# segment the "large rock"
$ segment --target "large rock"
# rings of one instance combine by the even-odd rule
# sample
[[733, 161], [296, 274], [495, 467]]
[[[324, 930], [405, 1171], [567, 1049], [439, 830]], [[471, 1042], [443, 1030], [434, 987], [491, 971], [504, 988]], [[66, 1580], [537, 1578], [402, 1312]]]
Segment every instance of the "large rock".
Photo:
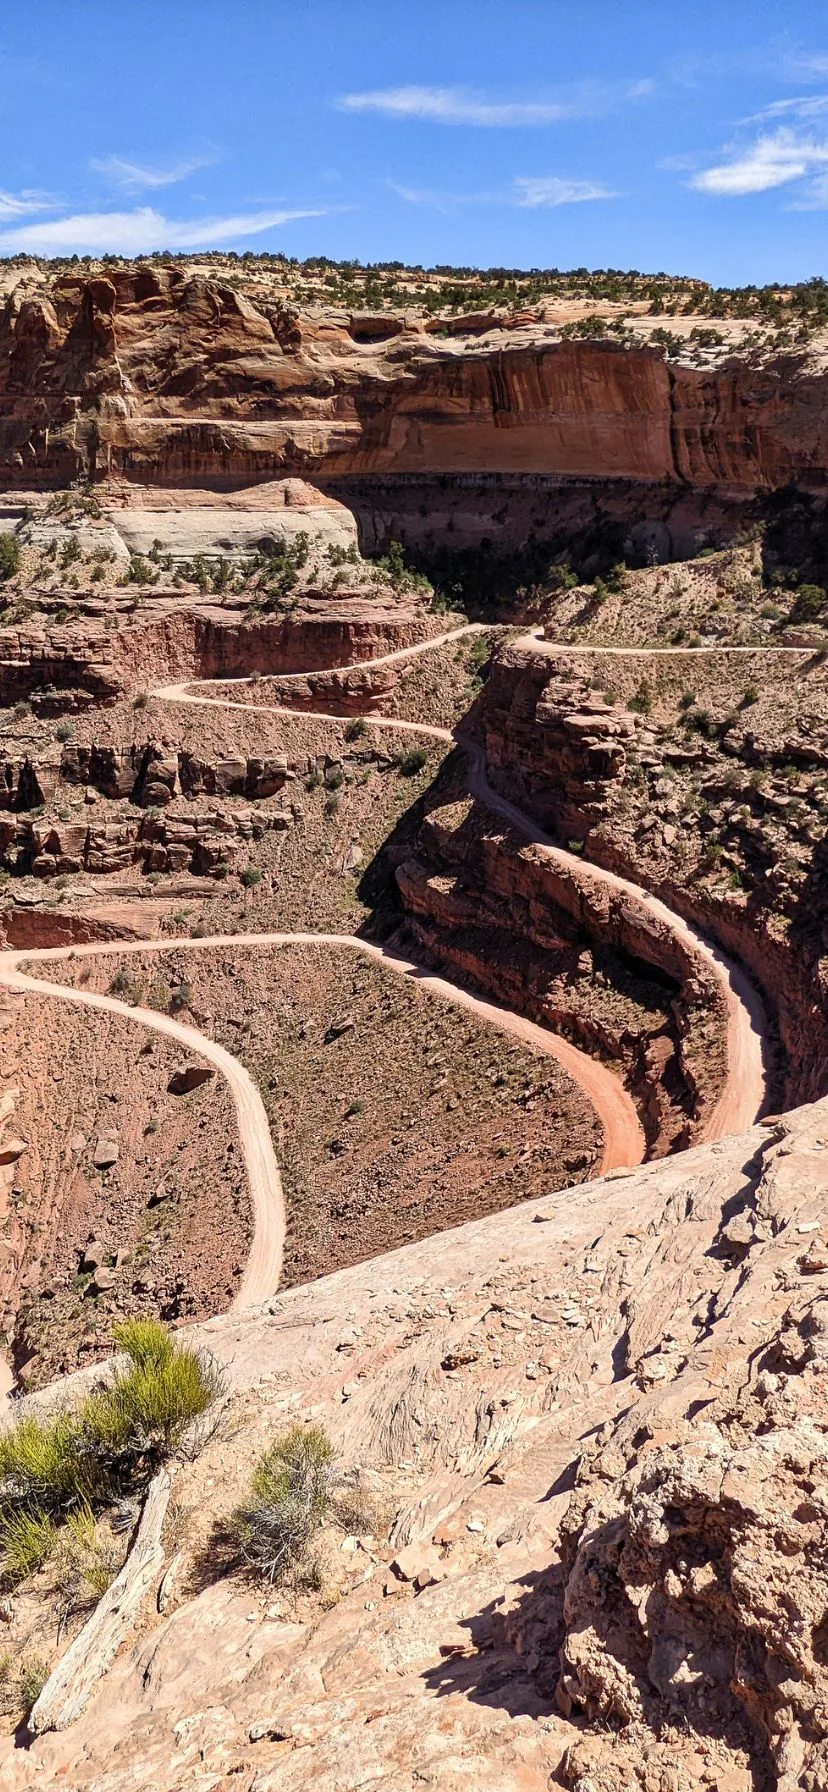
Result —
[[203, 1085], [215, 1076], [215, 1067], [207, 1065], [189, 1064], [176, 1070], [172, 1075], [168, 1083], [168, 1091], [175, 1095], [184, 1095]]

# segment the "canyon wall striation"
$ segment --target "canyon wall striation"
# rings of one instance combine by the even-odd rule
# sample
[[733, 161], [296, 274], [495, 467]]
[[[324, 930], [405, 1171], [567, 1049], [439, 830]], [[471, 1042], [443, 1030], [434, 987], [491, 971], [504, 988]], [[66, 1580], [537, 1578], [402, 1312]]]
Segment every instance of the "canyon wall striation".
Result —
[[660, 349], [642, 344], [566, 340], [536, 319], [492, 319], [489, 327], [463, 330], [461, 319], [437, 334], [414, 316], [366, 320], [318, 307], [307, 313], [252, 300], [232, 287], [176, 268], [115, 269], [98, 277], [61, 276], [48, 287], [29, 274], [8, 297], [0, 321], [0, 483], [20, 490], [67, 484], [76, 479], [227, 489], [296, 473], [322, 483], [349, 481], [366, 535], [375, 532], [388, 505], [410, 540], [428, 537], [428, 500], [407, 501], [404, 482], [460, 481], [449, 508], [477, 539], [495, 522], [503, 500], [466, 501], [477, 480], [488, 475], [541, 483], [516, 496], [517, 513], [534, 504], [546, 528], [563, 503], [594, 509], [602, 484], [616, 495], [627, 482], [626, 516], [642, 515], [642, 495], [650, 492], [661, 517], [685, 504], [682, 528], [699, 527], [704, 511], [686, 507], [688, 493], [726, 508], [790, 487], [822, 495], [828, 472], [826, 374], [803, 353], [788, 353], [764, 364], [734, 355], [704, 369], [666, 361]]

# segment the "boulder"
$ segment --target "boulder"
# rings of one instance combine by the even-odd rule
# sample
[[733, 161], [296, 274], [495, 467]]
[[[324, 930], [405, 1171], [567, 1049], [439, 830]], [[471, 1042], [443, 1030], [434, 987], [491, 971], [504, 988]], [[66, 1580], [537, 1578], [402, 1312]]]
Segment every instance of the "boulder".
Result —
[[119, 1159], [119, 1145], [117, 1139], [111, 1136], [100, 1135], [96, 1142], [93, 1154], [93, 1164], [96, 1169], [106, 1169], [113, 1166]]
[[192, 1064], [181, 1067], [174, 1072], [168, 1083], [168, 1092], [175, 1095], [184, 1095], [203, 1085], [215, 1076], [215, 1070], [213, 1066]]

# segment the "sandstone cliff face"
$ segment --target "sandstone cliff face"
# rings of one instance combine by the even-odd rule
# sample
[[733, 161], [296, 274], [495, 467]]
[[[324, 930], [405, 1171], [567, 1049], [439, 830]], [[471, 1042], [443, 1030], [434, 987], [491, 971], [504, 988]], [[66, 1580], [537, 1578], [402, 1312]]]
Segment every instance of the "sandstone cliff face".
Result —
[[351, 606], [309, 603], [302, 614], [227, 618], [216, 608], [181, 603], [172, 592], [167, 611], [113, 633], [91, 624], [84, 628], [28, 625], [0, 628], [0, 703], [6, 705], [32, 697], [39, 712], [109, 703], [147, 687], [152, 681], [244, 677], [252, 672], [293, 673], [369, 660], [429, 638], [441, 629], [444, 618], [423, 608], [355, 602]]
[[395, 875], [402, 902], [429, 959], [451, 967], [511, 1006], [571, 1035], [586, 1047], [622, 1062], [641, 1103], [651, 1150], [656, 1154], [682, 1147], [698, 1136], [721, 1091], [723, 1010], [720, 989], [701, 955], [649, 915], [631, 896], [610, 891], [576, 860], [566, 872], [551, 861], [543, 847], [527, 844], [483, 809], [467, 801], [432, 809], [420, 829], [416, 853], [400, 864]]
[[532, 322], [508, 331], [495, 328], [479, 339], [434, 338], [416, 324], [380, 334], [333, 316], [301, 316], [274, 305], [259, 309], [234, 289], [174, 269], [122, 270], [91, 280], [60, 278], [48, 294], [12, 292], [0, 322], [0, 475], [9, 487], [64, 483], [80, 475], [183, 484], [237, 484], [272, 477], [276, 470], [322, 476], [511, 473], [765, 492], [792, 484], [822, 492], [828, 467], [825, 380], [793, 356], [763, 370], [734, 360], [713, 371], [669, 366], [654, 350], [556, 340]]
[[675, 871], [670, 857], [680, 830], [693, 824], [678, 811], [666, 829], [633, 841], [619, 824], [628, 810], [647, 812], [647, 785], [636, 781], [644, 771], [649, 779], [699, 756], [701, 749], [691, 741], [680, 748], [660, 746], [646, 720], [585, 690], [583, 679], [565, 671], [553, 657], [519, 644], [498, 654], [473, 720], [485, 744], [491, 780], [562, 840], [572, 837], [585, 843], [585, 857], [650, 889], [745, 964], [764, 993], [779, 1030], [784, 1055], [777, 1069], [785, 1105], [821, 1095], [825, 1091], [828, 1050], [822, 968], [810, 930], [818, 940], [824, 901], [818, 852], [803, 909], [792, 931], [775, 926], [772, 888], [763, 904], [761, 891], [705, 887], [698, 878]]

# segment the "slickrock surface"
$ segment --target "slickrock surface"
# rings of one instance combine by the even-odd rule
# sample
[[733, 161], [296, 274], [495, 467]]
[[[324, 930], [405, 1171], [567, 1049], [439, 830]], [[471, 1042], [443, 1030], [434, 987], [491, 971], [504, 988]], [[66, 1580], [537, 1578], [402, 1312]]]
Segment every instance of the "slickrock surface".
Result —
[[[579, 1191], [564, 1207], [539, 1201], [276, 1298], [260, 1315], [212, 1322], [202, 1334], [227, 1364], [233, 1392], [225, 1430], [177, 1480], [177, 1589], [163, 1619], [147, 1613], [143, 1637], [115, 1663], [103, 1692], [72, 1730], [2, 1754], [4, 1785], [185, 1791], [226, 1782], [270, 1792], [313, 1785], [339, 1792], [376, 1780], [400, 1792], [431, 1782], [445, 1791], [544, 1792], [551, 1783], [599, 1791], [820, 1786], [825, 1768], [823, 1530], [826, 1148], [828, 1109], [822, 1102], [775, 1125]], [[393, 1515], [388, 1540], [367, 1536], [344, 1549], [331, 1538], [325, 1596], [286, 1597], [223, 1578], [211, 1527], [232, 1504], [251, 1456], [287, 1415], [323, 1417], [346, 1461], [367, 1464]]]

